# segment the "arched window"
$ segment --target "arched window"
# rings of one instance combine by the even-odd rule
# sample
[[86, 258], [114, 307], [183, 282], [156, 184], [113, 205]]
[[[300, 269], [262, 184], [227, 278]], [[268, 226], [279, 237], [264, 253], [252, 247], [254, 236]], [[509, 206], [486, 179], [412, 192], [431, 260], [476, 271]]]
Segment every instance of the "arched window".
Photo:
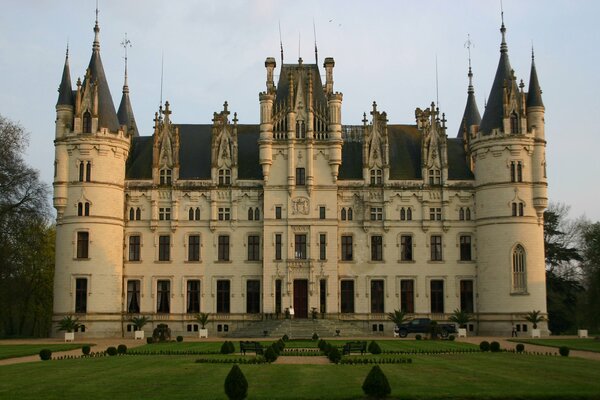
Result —
[[514, 249], [512, 253], [512, 268], [513, 292], [527, 292], [526, 269], [526, 256], [524, 248], [520, 245], [517, 245]]
[[260, 212], [259, 208], [255, 208], [254, 213], [254, 220], [258, 221], [259, 219], [260, 221]]
[[82, 129], [83, 133], [92, 133], [92, 120], [91, 115], [89, 111], [86, 111], [83, 115], [83, 125]]
[[407, 220], [412, 220], [412, 210], [409, 206], [409, 208], [407, 208]]
[[401, 208], [400, 213], [400, 220], [406, 220], [406, 212], [405, 208]]
[[296, 122], [296, 138], [299, 139], [304, 139], [306, 136], [305, 130], [305, 126], [304, 121], [300, 120]]
[[459, 220], [465, 220], [465, 212], [464, 208], [461, 207], [459, 211]]
[[466, 208], [465, 215], [465, 219], [467, 220], [471, 220], [471, 213], [470, 208]]
[[517, 114], [513, 112], [510, 117], [510, 130], [511, 134], [518, 134], [519, 132], [518, 122], [518, 118]]
[[91, 180], [91, 162], [88, 161], [86, 164], [86, 182], [90, 182]]
[[195, 209], [195, 215], [194, 213], [195, 219], [196, 220], [200, 220], [200, 209], [198, 208]]
[[86, 202], [84, 206], [84, 214], [85, 216], [89, 216], [90, 214], [90, 203], [88, 202]]
[[194, 220], [194, 209], [192, 208], [190, 208], [189, 211], [188, 219], [190, 220]]
[[138, 207], [136, 210], [136, 220], [141, 220], [141, 209]]
[[348, 208], [347, 215], [347, 219], [350, 220], [348, 221], [353, 220], [353, 212], [352, 208]]
[[84, 163], [82, 160], [79, 164], [79, 181], [82, 182], [84, 181]]
[[78, 205], [78, 209], [77, 214], [78, 216], [82, 216], [83, 214], [83, 203], [79, 202]]
[[345, 208], [342, 208], [341, 211], [341, 220], [346, 220], [347, 218], [347, 213]]
[[253, 210], [254, 209], [250, 208], [248, 210], [248, 220], [253, 220], [254, 215]]
[[134, 207], [130, 208], [129, 213], [129, 220], [134, 220], [135, 214], [134, 208], [132, 208]]

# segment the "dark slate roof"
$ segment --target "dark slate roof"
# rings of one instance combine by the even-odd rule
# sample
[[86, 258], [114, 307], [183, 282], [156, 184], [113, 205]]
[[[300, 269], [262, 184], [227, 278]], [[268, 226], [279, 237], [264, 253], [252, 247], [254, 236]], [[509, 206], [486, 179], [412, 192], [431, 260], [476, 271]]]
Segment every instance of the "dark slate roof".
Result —
[[139, 136], [132, 139], [132, 144], [126, 166], [126, 179], [136, 179], [140, 180], [145, 179], [152, 179], [152, 168], [153, 146], [153, 136]]
[[342, 148], [342, 162], [338, 174], [338, 179], [343, 180], [363, 180], [363, 173], [362, 168], [363, 164], [362, 155], [363, 141], [344, 141]]
[[415, 125], [388, 125], [389, 154], [390, 170], [389, 178], [395, 180], [407, 180], [422, 179], [421, 162], [421, 149], [422, 135]]
[[501, 128], [503, 125], [503, 105], [504, 85], [506, 80], [510, 81], [512, 68], [509, 61], [508, 52], [504, 37], [504, 24], [502, 28], [503, 35], [501, 47], [501, 53], [498, 66], [491, 90], [489, 95], [488, 100], [480, 126], [480, 130], [484, 135], [491, 134], [492, 129]]
[[260, 134], [260, 125], [237, 125], [238, 145], [238, 179], [263, 180], [262, 168], [259, 162], [259, 151], [258, 142]]
[[138, 130], [133, 111], [130, 100], [128, 88], [126, 84], [123, 89], [123, 93], [117, 115], [120, 125], [124, 125], [127, 126], [129, 134], [135, 137], [139, 136]]
[[532, 61], [528, 93], [526, 103], [527, 107], [535, 107], [537, 106], [544, 107], [542, 99], [542, 95], [537, 75], [536, 67], [535, 66], [535, 62], [532, 55]]
[[473, 180], [474, 176], [467, 163], [467, 159], [462, 139], [447, 139], [448, 164], [448, 180]]
[[180, 141], [179, 160], [180, 166], [179, 179], [198, 179], [211, 180], [211, 145], [212, 125], [196, 125], [186, 124], [184, 125], [176, 125], [179, 127]]
[[477, 106], [476, 101], [474, 94], [474, 90], [472, 85], [469, 86], [467, 101], [465, 109], [458, 132], [457, 138], [462, 138], [463, 134], [463, 131], [473, 125], [481, 125], [481, 117]]
[[61, 82], [58, 90], [59, 94], [56, 106], [57, 105], [67, 105], [74, 106], [74, 99], [71, 81], [70, 75], [70, 71], [68, 59], [68, 52], [65, 59], [65, 62]]
[[[279, 79], [276, 90], [276, 103], [282, 103], [288, 100], [290, 88], [289, 74], [292, 73], [294, 84], [294, 94], [296, 95], [298, 91], [297, 87], [300, 75], [301, 76], [305, 85], [308, 81], [308, 71], [312, 70], [313, 98], [314, 103], [325, 106], [327, 105], [327, 100], [324, 93], [323, 86], [317, 64], [283, 64], [280, 73]], [[306, 89], [303, 93], [307, 94]]]

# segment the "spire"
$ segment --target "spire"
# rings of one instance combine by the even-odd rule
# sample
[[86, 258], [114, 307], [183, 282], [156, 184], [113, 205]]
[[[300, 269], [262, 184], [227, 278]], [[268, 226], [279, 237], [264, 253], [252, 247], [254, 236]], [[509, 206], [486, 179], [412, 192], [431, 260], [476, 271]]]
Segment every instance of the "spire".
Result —
[[542, 99], [542, 92], [540, 88], [535, 64], [534, 53], [533, 46], [532, 48], [532, 56], [531, 71], [530, 76], [528, 93], [526, 103], [527, 107], [544, 107]]
[[508, 84], [512, 81], [512, 70], [508, 55], [508, 49], [505, 38], [506, 29], [505, 27], [502, 12], [502, 23], [501, 28], [502, 40], [500, 48], [500, 59], [496, 73], [488, 99], [480, 127], [480, 131], [484, 134], [490, 134], [493, 129], [499, 128], [503, 128], [503, 106], [504, 86]]
[[59, 94], [56, 106], [65, 105], [74, 106], [74, 99], [72, 91], [72, 87], [70, 75], [69, 60], [69, 49], [67, 44], [65, 62], [61, 82], [58, 90]]
[[94, 30], [95, 33], [94, 38], [93, 47], [93, 51], [99, 51], [100, 47], [99, 38], [99, 32], [100, 30], [98, 22], [98, 17], [99, 11], [98, 6], [98, 2], [96, 2], [96, 8], [95, 12], [96, 16]]
[[472, 80], [473, 76], [471, 62], [471, 48], [473, 44], [470, 39], [470, 35], [468, 35], [468, 39], [465, 45], [468, 50], [468, 78], [469, 80], [467, 101], [457, 136], [457, 138], [463, 138], [463, 134], [464, 130], [468, 130], [472, 125], [480, 125], [481, 121], [481, 117], [476, 102], [474, 92], [474, 88]]
[[125, 53], [124, 61], [125, 60], [124, 82], [122, 96], [117, 115], [120, 125], [126, 126], [130, 135], [135, 137], [139, 136], [139, 134], [129, 96], [129, 92], [127, 72], [127, 48], [131, 46], [131, 41], [127, 39], [127, 33], [121, 44], [124, 47]]

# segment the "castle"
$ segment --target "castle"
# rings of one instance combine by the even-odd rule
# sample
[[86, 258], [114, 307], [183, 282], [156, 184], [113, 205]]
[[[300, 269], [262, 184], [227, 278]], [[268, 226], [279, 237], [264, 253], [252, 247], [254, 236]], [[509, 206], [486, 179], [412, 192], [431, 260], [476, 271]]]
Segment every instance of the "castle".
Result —
[[360, 126], [344, 125], [341, 116], [343, 94], [334, 90], [334, 58], [324, 59], [324, 83], [318, 64], [282, 64], [275, 84], [276, 59], [266, 58], [266, 89], [259, 94], [260, 124], [241, 124], [225, 103], [209, 124], [176, 124], [176, 108], [165, 103], [155, 115], [152, 136], [138, 135], [126, 77], [119, 109], [115, 109], [100, 56], [99, 27], [97, 20], [91, 58], [83, 80], [72, 87], [67, 53], [56, 109], [54, 199], [57, 215], [54, 323], [68, 315], [78, 316], [85, 336], [127, 336], [132, 316], [143, 315], [184, 335], [197, 331], [196, 313], [211, 313], [210, 335], [225, 335], [262, 318], [278, 318], [293, 307], [295, 318], [310, 318], [313, 313], [324, 318], [363, 324], [365, 330], [391, 328], [386, 314], [398, 308], [412, 315], [446, 321], [456, 308], [475, 314], [470, 329], [481, 334], [508, 334], [513, 326], [527, 331], [523, 314], [534, 309], [546, 314], [543, 213], [547, 205], [544, 109], [533, 56], [527, 92], [510, 66], [504, 23], [501, 29], [500, 60], [482, 119], [475, 101], [471, 69], [465, 110], [457, 137], [447, 136], [445, 117], [435, 105], [416, 109], [414, 125], [391, 124], [375, 102]]

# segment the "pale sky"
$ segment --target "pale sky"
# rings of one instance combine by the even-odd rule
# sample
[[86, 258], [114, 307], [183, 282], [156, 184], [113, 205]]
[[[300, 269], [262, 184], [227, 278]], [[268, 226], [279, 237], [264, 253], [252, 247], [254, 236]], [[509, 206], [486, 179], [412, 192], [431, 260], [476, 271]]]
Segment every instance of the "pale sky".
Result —
[[[213, 113], [227, 100], [232, 111], [237, 111], [240, 123], [259, 123], [258, 93], [265, 90], [265, 57], [274, 56], [280, 69], [279, 22], [284, 46], [284, 62], [295, 63], [300, 55], [306, 63], [314, 63], [313, 19], [316, 29], [320, 68], [325, 57], [335, 57], [334, 89], [343, 93], [342, 117], [344, 124], [360, 124], [364, 110], [368, 112], [374, 99], [392, 123], [414, 123], [414, 109], [427, 107], [436, 97], [435, 61], [437, 56], [440, 106], [448, 121], [448, 136], [455, 137], [466, 101], [468, 56], [465, 44], [469, 33], [474, 46], [471, 51], [476, 99], [482, 115], [499, 59], [500, 2], [495, 0], [449, 1], [350, 1], [236, 0], [218, 1], [100, 0], [101, 54], [114, 102], [118, 108], [123, 85], [124, 51], [120, 45], [126, 32], [133, 45], [129, 51], [129, 89], [140, 135], [152, 135], [152, 120], [160, 99], [161, 53], [164, 57], [163, 99], [171, 102], [174, 123], [210, 124]], [[599, 28], [600, 1], [504, 0], [504, 12], [510, 61], [518, 79], [528, 85], [532, 42], [535, 49], [536, 64], [546, 110], [546, 129], [549, 190], [550, 200], [571, 205], [571, 218], [584, 214], [592, 220], [599, 220], [600, 129], [594, 119], [600, 109]], [[84, 73], [92, 53], [95, 0], [0, 0], [0, 114], [23, 125], [31, 137], [26, 160], [41, 172], [41, 179], [51, 184], [52, 176], [55, 108], [67, 41], [70, 49], [70, 62], [73, 85]]]

